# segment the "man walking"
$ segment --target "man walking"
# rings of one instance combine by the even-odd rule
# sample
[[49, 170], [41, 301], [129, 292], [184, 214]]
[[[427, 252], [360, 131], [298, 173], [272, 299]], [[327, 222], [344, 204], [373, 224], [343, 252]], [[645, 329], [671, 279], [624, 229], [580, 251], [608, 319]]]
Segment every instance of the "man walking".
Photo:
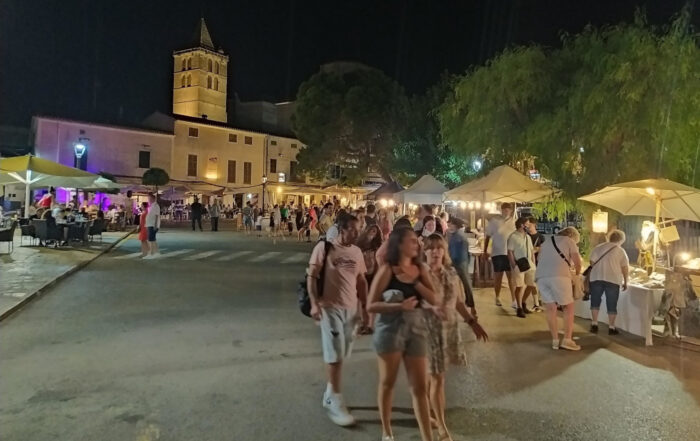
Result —
[[317, 228], [319, 232], [319, 238], [321, 239], [325, 238], [328, 231], [333, 224], [333, 204], [329, 202], [324, 205], [323, 210], [317, 225]]
[[244, 229], [247, 234], [251, 234], [253, 230], [253, 210], [250, 201], [247, 201], [245, 206], [242, 210], [242, 218]]
[[473, 316], [477, 316], [476, 312], [474, 298], [468, 269], [470, 260], [468, 239], [464, 230], [464, 223], [461, 219], [454, 217], [450, 217], [448, 224], [448, 249], [450, 257], [459, 277], [463, 284], [466, 296], [466, 304], [470, 309]]
[[[488, 247], [490, 240], [492, 243], [491, 257], [494, 273], [495, 304], [501, 307], [500, 296], [504, 272], [507, 275], [508, 283], [511, 288], [511, 293], [513, 293], [513, 282], [511, 279], [511, 270], [507, 250], [507, 240], [511, 234], [515, 231], [515, 222], [513, 214], [513, 205], [509, 203], [503, 203], [501, 206], [501, 212], [502, 216], [496, 216], [490, 219], [486, 228], [486, 239], [484, 245], [484, 255], [485, 259], [489, 259], [489, 252]], [[516, 301], [512, 297], [514, 310], [518, 308]]]
[[142, 259], [154, 259], [160, 257], [160, 254], [156, 240], [156, 235], [160, 227], [161, 210], [155, 195], [151, 193], [148, 197], [150, 207], [146, 216], [145, 223], [148, 233], [149, 254]]
[[202, 216], [203, 206], [195, 195], [194, 201], [191, 205], [191, 214], [192, 230], [195, 231], [195, 222], [197, 223], [200, 231], [203, 231], [202, 226]]
[[512, 272], [513, 283], [510, 284], [512, 298], [515, 298], [516, 306], [517, 316], [523, 318], [530, 312], [526, 307], [526, 299], [525, 292], [529, 296], [535, 285], [535, 272], [536, 270], [532, 242], [528, 233], [531, 229], [530, 218], [522, 217], [515, 222], [516, 231], [511, 234], [507, 242], [508, 256]]
[[211, 227], [214, 232], [218, 231], [218, 225], [219, 219], [221, 212], [221, 206], [218, 200], [214, 199], [213, 203], [209, 207], [209, 211], [211, 222]]
[[[326, 409], [329, 417], [336, 425], [347, 426], [354, 424], [355, 420], [346, 407], [341, 394], [341, 374], [343, 360], [350, 356], [358, 320], [358, 304], [365, 304], [367, 294], [366, 269], [361, 249], [354, 245], [359, 234], [359, 222], [356, 217], [348, 215], [341, 218], [339, 223], [340, 235], [331, 242], [326, 256], [326, 243], [322, 241], [315, 246], [309, 262], [307, 285], [311, 303], [311, 316], [320, 323], [323, 357], [327, 367], [328, 382], [323, 397], [323, 405]], [[322, 269], [324, 276], [318, 284]], [[320, 284], [322, 291], [318, 292]]]

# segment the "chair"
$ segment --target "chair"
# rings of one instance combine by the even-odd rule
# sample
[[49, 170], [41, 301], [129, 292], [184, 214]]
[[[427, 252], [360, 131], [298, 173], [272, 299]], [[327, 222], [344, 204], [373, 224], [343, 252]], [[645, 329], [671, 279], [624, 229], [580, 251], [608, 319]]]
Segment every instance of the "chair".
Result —
[[47, 240], [61, 240], [58, 230], [49, 230], [48, 227], [47, 221], [43, 219], [35, 219], [31, 221], [34, 228], [35, 233], [35, 237], [45, 244]]
[[88, 237], [91, 242], [95, 236], [100, 236], [100, 242], [102, 242], [102, 232], [104, 231], [105, 223], [105, 219], [95, 219], [89, 227], [88, 232]]
[[30, 244], [33, 245], [34, 241], [39, 238], [37, 238], [35, 229], [34, 225], [28, 224], [20, 224], [21, 234], [21, 245], [23, 245], [23, 238], [25, 237], [29, 237], [30, 239]]
[[18, 222], [14, 221], [9, 229], [0, 230], [0, 242], [4, 242], [8, 243], [8, 253], [6, 254], [11, 254], [13, 250], [14, 242], [14, 233]]

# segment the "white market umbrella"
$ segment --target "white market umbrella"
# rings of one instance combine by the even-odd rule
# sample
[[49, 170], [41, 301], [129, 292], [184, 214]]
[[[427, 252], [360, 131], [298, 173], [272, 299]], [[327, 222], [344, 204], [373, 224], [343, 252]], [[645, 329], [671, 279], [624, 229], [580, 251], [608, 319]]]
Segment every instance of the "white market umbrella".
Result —
[[700, 189], [665, 179], [647, 179], [643, 180], [616, 184], [608, 186], [596, 192], [579, 198], [579, 199], [612, 209], [624, 215], [656, 217], [700, 222]]
[[527, 203], [538, 201], [553, 196], [558, 190], [533, 180], [507, 165], [502, 165], [495, 168], [485, 176], [467, 183], [452, 190], [446, 191], [444, 195], [445, 200], [479, 201], [483, 203], [498, 201], [502, 202]]
[[653, 251], [654, 255], [652, 271], [655, 267], [660, 218], [700, 222], [700, 190], [696, 188], [665, 179], [647, 179], [643, 180], [615, 184], [604, 188], [592, 194], [580, 197], [579, 199], [612, 209], [624, 215], [654, 217], [655, 223]]
[[408, 204], [412, 203], [417, 205], [424, 204], [442, 204], [443, 200], [443, 194], [447, 191], [447, 187], [431, 175], [424, 175], [417, 181], [407, 189], [399, 192], [394, 195], [395, 202]]

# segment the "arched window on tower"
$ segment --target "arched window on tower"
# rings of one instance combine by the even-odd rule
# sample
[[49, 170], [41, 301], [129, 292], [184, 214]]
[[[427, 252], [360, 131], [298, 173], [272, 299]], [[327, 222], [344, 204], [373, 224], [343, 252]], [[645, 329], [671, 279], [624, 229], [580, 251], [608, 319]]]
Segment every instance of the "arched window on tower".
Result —
[[191, 75], [187, 75], [187, 85], [188, 87], [191, 86]]
[[181, 67], [181, 71], [187, 70], [187, 59], [183, 58], [182, 61]]
[[214, 84], [213, 88], [218, 91], [219, 89], [219, 83], [218, 78], [214, 78]]
[[220, 67], [219, 62], [216, 62], [215, 65], [215, 74], [219, 74]]
[[192, 58], [188, 58], [187, 61], [187, 68], [188, 70], [192, 69]]
[[211, 72], [212, 72], [212, 61], [210, 58], [208, 61], [208, 71]]
[[210, 89], [212, 88], [212, 77], [210, 76], [208, 76], [207, 81], [207, 88]]
[[183, 75], [182, 78], [181, 83], [181, 87], [186, 87], [186, 75]]

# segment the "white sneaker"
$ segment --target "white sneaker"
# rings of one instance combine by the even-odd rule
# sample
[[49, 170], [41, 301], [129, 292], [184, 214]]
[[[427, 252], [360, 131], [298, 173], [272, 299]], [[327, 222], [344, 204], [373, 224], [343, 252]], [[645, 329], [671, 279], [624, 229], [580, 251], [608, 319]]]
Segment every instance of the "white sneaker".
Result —
[[393, 436], [387, 435], [386, 435], [382, 437], [382, 441], [395, 441]]
[[341, 394], [333, 394], [331, 393], [325, 398], [323, 407], [326, 409], [329, 417], [336, 425], [343, 426], [350, 426], [355, 424], [355, 419], [349, 412], [345, 406]]
[[560, 348], [560, 342], [557, 338], [556, 340], [552, 340], [552, 349], [557, 350]]
[[155, 259], [159, 258], [161, 255], [160, 253], [155, 253], [157, 254], [150, 254], [142, 258], [145, 260], [148, 259], [148, 260]]
[[511, 304], [512, 309], [517, 310], [518, 308], [517, 302], [512, 302], [512, 306]]

